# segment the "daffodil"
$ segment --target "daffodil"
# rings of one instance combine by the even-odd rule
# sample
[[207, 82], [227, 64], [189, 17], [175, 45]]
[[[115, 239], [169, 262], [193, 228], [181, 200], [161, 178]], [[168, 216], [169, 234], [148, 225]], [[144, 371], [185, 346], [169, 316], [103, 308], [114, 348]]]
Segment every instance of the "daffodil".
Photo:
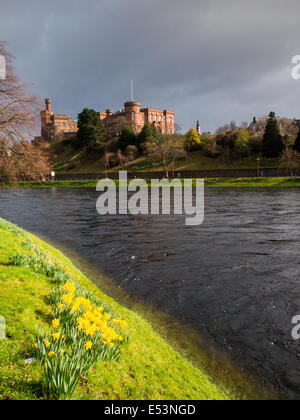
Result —
[[94, 344], [90, 341], [88, 341], [85, 346], [86, 350], [87, 351], [91, 349], [93, 345]]
[[53, 328], [57, 328], [60, 324], [60, 320], [58, 319], [54, 319], [52, 322], [52, 324]]
[[57, 355], [56, 354], [56, 353], [52, 351], [48, 353], [48, 356], [51, 358]]
[[51, 343], [49, 341], [45, 340], [44, 339], [44, 343], [46, 348], [50, 347]]

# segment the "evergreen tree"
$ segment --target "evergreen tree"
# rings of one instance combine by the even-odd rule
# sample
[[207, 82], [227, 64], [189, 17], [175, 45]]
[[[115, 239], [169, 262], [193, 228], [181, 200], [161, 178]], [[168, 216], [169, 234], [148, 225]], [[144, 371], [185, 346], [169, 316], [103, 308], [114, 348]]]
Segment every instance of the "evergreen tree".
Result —
[[276, 115], [273, 111], [269, 115], [263, 139], [263, 152], [264, 156], [270, 158], [274, 157], [278, 157], [282, 153], [284, 146], [283, 147], [282, 137], [278, 125]]
[[294, 150], [298, 152], [299, 154], [300, 152], [300, 126], [299, 129], [298, 133], [294, 146]]
[[154, 124], [145, 124], [140, 134], [139, 135], [139, 140], [138, 138], [139, 144], [141, 144], [146, 142], [150, 142], [150, 141], [157, 136], [157, 132], [156, 128]]
[[138, 137], [135, 133], [133, 129], [129, 126], [125, 126], [122, 131], [120, 136], [118, 140], [118, 145], [120, 150], [123, 151], [129, 146], [132, 145], [137, 145], [138, 143]]
[[103, 123], [100, 119], [96, 111], [86, 108], [78, 116], [78, 122], [77, 143], [79, 148], [86, 147], [90, 150], [96, 150], [100, 148], [105, 130]]

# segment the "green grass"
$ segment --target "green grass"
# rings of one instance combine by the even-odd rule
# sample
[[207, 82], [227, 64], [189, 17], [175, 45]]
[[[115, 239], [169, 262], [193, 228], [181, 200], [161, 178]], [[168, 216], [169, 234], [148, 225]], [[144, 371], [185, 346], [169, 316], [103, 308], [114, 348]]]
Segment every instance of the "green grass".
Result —
[[[280, 177], [272, 177], [268, 178], [221, 178], [205, 179], [205, 187], [231, 187], [235, 188], [248, 187], [261, 187], [284, 188], [291, 188], [300, 187], [300, 178]], [[77, 180], [72, 181], [41, 182], [28, 181], [30, 182], [3, 183], [0, 183], [0, 188], [57, 188], [55, 187], [62, 188], [96, 188], [97, 182], [96, 180]], [[115, 182], [118, 187], [119, 181], [117, 179]], [[150, 184], [150, 180], [146, 180], [149, 186]], [[193, 185], [195, 185], [196, 179], [193, 180]]]
[[219, 388], [204, 373], [176, 351], [154, 331], [150, 324], [138, 315], [122, 306], [103, 293], [80, 272], [63, 254], [35, 237], [0, 219], [0, 315], [5, 316], [7, 327], [7, 340], [0, 340], [0, 400], [10, 399], [15, 400], [43, 399], [42, 386], [42, 371], [39, 363], [25, 364], [24, 360], [35, 356], [36, 325], [47, 327], [51, 319], [51, 308], [48, 300], [51, 287], [51, 280], [44, 275], [34, 272], [32, 268], [23, 268], [10, 265], [8, 257], [18, 254], [30, 254], [30, 250], [25, 246], [24, 241], [29, 240], [40, 246], [57, 261], [66, 273], [101, 300], [109, 304], [128, 324], [129, 344], [125, 346], [118, 362], [99, 362], [84, 379], [83, 377], [75, 390], [74, 399], [110, 399], [115, 400], [124, 399], [133, 400], [142, 399], [146, 400], [191, 399], [201, 400], [212, 399], [229, 399], [230, 395]]

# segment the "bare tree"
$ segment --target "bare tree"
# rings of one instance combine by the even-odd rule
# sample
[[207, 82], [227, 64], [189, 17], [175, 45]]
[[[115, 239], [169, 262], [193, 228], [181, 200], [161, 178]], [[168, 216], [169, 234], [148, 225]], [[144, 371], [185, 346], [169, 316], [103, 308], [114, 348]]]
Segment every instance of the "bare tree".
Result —
[[120, 149], [118, 149], [117, 156], [119, 164], [122, 168], [124, 167], [127, 161], [126, 157], [123, 155]]
[[182, 127], [177, 123], [175, 123], [175, 134], [180, 134], [182, 130]]
[[12, 181], [16, 180], [25, 181], [31, 180], [44, 181], [49, 177], [49, 161], [43, 150], [35, 147], [29, 142], [23, 142], [14, 144], [13, 151], [2, 146], [1, 144], [0, 153], [0, 181]]
[[161, 134], [156, 137], [153, 142], [147, 144], [147, 148], [146, 153], [152, 161], [160, 163], [164, 170], [167, 179], [169, 173], [170, 167], [177, 157], [177, 153], [178, 151], [175, 146], [176, 144], [176, 137], [173, 135], [165, 135]]
[[296, 151], [289, 147], [285, 147], [285, 148], [281, 156], [280, 168], [281, 167], [287, 168], [290, 173], [290, 176], [293, 177], [293, 170], [295, 170], [299, 165], [299, 155]]
[[[22, 173], [18, 174], [17, 169], [24, 172], [21, 168], [27, 167], [26, 173], [29, 178], [34, 179], [39, 179], [49, 174], [49, 167], [47, 164], [47, 158], [37, 149], [27, 142], [32, 138], [33, 130], [36, 128], [38, 120], [37, 118], [40, 105], [37, 97], [30, 95], [26, 92], [26, 88], [20, 81], [16, 75], [13, 65], [13, 58], [6, 49], [6, 44], [0, 40], [0, 56], [5, 57], [6, 67], [6, 73], [5, 78], [0, 79], [0, 168], [2, 177], [9, 179], [14, 179], [23, 178]], [[41, 171], [32, 170], [32, 175], [29, 174], [30, 169], [34, 166], [37, 170], [39, 163]], [[18, 162], [17, 166], [14, 165]]]

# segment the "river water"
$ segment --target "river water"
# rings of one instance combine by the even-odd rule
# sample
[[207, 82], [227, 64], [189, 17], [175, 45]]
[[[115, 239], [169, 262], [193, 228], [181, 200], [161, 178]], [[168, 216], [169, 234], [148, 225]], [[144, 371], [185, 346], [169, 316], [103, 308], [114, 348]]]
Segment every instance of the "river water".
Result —
[[292, 318], [300, 312], [300, 228], [300, 195], [298, 189], [224, 189], [210, 188], [205, 190], [205, 221], [202, 226], [186, 227], [184, 216], [98, 216], [95, 206], [98, 195], [93, 189], [54, 189], [0, 190], [0, 216], [11, 221], [32, 232], [43, 235], [74, 251], [108, 276], [128, 294], [160, 309], [195, 329], [199, 333], [210, 338], [216, 347], [225, 351], [231, 358], [259, 377], [263, 378], [275, 387], [284, 398], [300, 398], [300, 342], [291, 339]]

